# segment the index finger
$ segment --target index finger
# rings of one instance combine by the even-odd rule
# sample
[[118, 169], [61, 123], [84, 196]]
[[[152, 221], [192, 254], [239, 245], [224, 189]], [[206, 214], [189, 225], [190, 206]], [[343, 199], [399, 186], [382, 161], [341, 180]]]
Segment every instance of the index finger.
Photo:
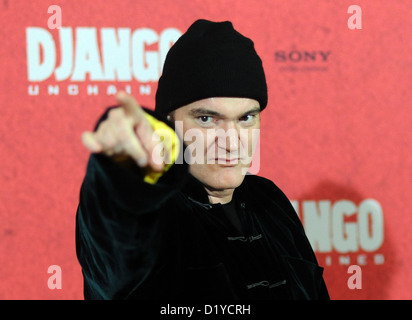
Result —
[[132, 96], [122, 91], [117, 94], [116, 98], [125, 112], [125, 114], [133, 119], [134, 130], [145, 149], [148, 150], [147, 146], [150, 146], [152, 141], [151, 140], [153, 129], [149, 122], [146, 118], [146, 114], [144, 110], [140, 106]]
[[134, 98], [130, 95], [129, 96], [126, 92], [120, 91], [116, 96], [117, 101], [121, 104], [120, 105], [124, 110], [126, 114], [127, 115], [132, 116], [136, 123], [138, 123], [143, 119], [145, 118], [143, 109], [140, 106]]
[[[121, 103], [121, 107], [125, 110], [126, 115], [132, 117], [134, 122], [134, 131], [137, 136], [138, 140], [140, 144], [147, 154], [153, 156], [153, 152], [154, 148], [158, 145], [159, 141], [153, 139], [154, 130], [150, 122], [146, 117], [146, 112], [141, 108], [133, 97], [124, 92], [119, 92], [116, 98]], [[149, 157], [148, 164], [156, 171], [162, 170], [163, 165], [156, 162], [153, 157]]]

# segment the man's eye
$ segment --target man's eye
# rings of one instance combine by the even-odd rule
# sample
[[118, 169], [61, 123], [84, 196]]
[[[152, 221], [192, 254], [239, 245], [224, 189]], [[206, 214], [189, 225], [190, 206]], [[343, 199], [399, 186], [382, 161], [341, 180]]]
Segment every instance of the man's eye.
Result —
[[212, 122], [213, 118], [210, 116], [199, 116], [198, 119], [202, 124], [206, 124]]
[[250, 122], [254, 119], [254, 115], [246, 115], [242, 117], [241, 116], [240, 121], [245, 122]]

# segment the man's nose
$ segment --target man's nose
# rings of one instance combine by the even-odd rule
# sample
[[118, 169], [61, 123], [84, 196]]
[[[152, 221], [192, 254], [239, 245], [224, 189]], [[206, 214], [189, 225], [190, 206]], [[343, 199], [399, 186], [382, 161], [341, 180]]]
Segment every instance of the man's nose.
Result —
[[238, 129], [233, 121], [225, 121], [225, 123], [218, 129], [217, 136], [217, 141], [219, 148], [224, 148], [227, 152], [236, 151], [238, 150], [239, 146], [239, 134]]

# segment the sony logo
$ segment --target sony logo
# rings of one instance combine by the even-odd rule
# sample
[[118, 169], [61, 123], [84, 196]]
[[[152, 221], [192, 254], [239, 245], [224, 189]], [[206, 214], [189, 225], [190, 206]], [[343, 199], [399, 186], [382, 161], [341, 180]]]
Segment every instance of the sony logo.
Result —
[[287, 51], [283, 50], [275, 51], [274, 58], [275, 56], [275, 62], [295, 62], [293, 63], [302, 62], [327, 62], [330, 55], [332, 51], [314, 50], [307, 51], [303, 50], [295, 50]]

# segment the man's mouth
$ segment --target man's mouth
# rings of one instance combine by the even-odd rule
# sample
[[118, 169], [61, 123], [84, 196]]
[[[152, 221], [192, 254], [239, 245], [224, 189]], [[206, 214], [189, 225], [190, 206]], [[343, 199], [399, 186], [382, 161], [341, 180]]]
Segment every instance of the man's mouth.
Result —
[[217, 164], [223, 166], [235, 166], [239, 164], [241, 159], [237, 157], [235, 158], [216, 158], [212, 159], [212, 163]]

